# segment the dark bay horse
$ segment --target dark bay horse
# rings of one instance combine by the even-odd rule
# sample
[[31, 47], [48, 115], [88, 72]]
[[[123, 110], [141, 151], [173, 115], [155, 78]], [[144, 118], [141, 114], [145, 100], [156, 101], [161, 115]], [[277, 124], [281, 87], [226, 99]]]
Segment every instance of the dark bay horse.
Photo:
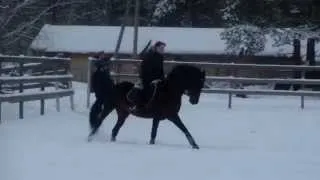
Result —
[[97, 131], [105, 118], [115, 108], [118, 116], [117, 122], [112, 130], [111, 141], [116, 141], [116, 137], [120, 129], [123, 125], [129, 115], [131, 114], [138, 117], [153, 119], [150, 142], [150, 144], [154, 144], [156, 138], [159, 121], [167, 119], [177, 126], [185, 135], [192, 148], [199, 149], [199, 147], [188, 130], [185, 126], [180, 118], [179, 113], [183, 94], [189, 95], [189, 102], [194, 105], [198, 104], [202, 88], [203, 88], [205, 80], [205, 72], [194, 66], [188, 65], [176, 65], [164, 80], [154, 85], [154, 90], [155, 94], [150, 106], [148, 108], [144, 108], [134, 112], [130, 110], [132, 104], [127, 97], [128, 92], [133, 88], [134, 84], [130, 82], [122, 82], [114, 86], [115, 90], [115, 98], [114, 102], [109, 102], [110, 105], [103, 109], [99, 116], [90, 116], [90, 120], [91, 132], [88, 137], [88, 141], [91, 141], [92, 137]]

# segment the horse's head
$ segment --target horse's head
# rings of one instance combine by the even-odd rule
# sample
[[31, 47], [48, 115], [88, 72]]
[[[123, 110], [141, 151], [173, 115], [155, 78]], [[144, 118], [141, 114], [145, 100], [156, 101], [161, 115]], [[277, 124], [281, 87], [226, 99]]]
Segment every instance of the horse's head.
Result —
[[168, 78], [168, 80], [173, 87], [180, 93], [184, 93], [189, 96], [189, 102], [192, 104], [196, 104], [198, 103], [202, 88], [203, 88], [205, 80], [205, 72], [194, 66], [188, 65], [178, 65], [173, 68], [173, 70], [169, 73]]
[[192, 104], [196, 104], [198, 103], [202, 88], [203, 88], [205, 80], [205, 71], [200, 71], [197, 73], [195, 73], [191, 75], [192, 76], [188, 78], [185, 85], [186, 85], [185, 94], [189, 96], [189, 102]]

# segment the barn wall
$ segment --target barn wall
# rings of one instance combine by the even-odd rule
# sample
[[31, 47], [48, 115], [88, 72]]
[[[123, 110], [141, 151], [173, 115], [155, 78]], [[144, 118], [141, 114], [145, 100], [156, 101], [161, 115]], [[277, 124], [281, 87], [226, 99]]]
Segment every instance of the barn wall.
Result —
[[72, 60], [71, 67], [71, 71], [74, 77], [74, 81], [85, 82], [87, 82], [87, 78], [88, 60], [89, 54], [72, 54], [71, 56]]

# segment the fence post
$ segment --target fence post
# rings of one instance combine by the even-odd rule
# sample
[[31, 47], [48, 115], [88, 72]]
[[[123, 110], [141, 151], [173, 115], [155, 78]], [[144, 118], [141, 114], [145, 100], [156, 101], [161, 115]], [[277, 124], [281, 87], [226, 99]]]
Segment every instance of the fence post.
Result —
[[[115, 81], [115, 83], [120, 83], [120, 76], [118, 76], [120, 74], [121, 68], [121, 64], [119, 63], [114, 63], [115, 72], [117, 76], [116, 76]], [[116, 61], [119, 59], [114, 60]]]
[[[304, 99], [305, 101], [304, 95], [302, 95], [301, 98], [301, 107], [300, 105], [301, 109], [304, 109], [305, 105]], [[301, 79], [304, 79], [305, 77], [305, 70], [302, 70], [301, 75]], [[301, 84], [300, 86], [303, 91], [304, 88], [304, 84]]]
[[[45, 104], [45, 100], [43, 99], [41, 99], [40, 102], [40, 115], [44, 115]], [[45, 89], [45, 83], [43, 83], [45, 82], [41, 83], [40, 91], [42, 91], [42, 93]], [[44, 74], [45, 76], [45, 72], [43, 69], [41, 72], [42, 77]], [[44, 63], [41, 64], [44, 65]]]
[[315, 56], [315, 39], [311, 38], [308, 38], [307, 43], [307, 58], [306, 58], [309, 63], [309, 65], [313, 66], [316, 65]]
[[[74, 111], [75, 107], [74, 106], [74, 94], [70, 95], [70, 106], [72, 111]], [[72, 87], [72, 81], [71, 79], [68, 83], [68, 89], [72, 89], [73, 85]], [[71, 72], [69, 71], [68, 71], [69, 73]]]
[[[228, 94], [228, 108], [231, 109], [232, 107], [232, 94], [230, 91]], [[231, 71], [231, 77], [235, 77], [236, 75], [236, 68], [232, 68]], [[229, 82], [229, 88], [234, 89], [235, 87], [234, 83], [231, 79]], [[234, 64], [234, 62], [230, 63], [233, 64]]]
[[[2, 122], [2, 103], [0, 100], [0, 125]], [[2, 76], [2, 63], [0, 60], [0, 76]], [[2, 85], [0, 82], [0, 92], [2, 92]]]
[[[60, 112], [60, 99], [59, 95], [56, 99], [56, 108], [57, 112]], [[59, 81], [55, 82], [55, 90], [58, 90], [59, 88]], [[57, 75], [58, 73], [57, 69], [56, 71], [55, 71]]]
[[[60, 97], [57, 97], [56, 100], [56, 108], [57, 112], [60, 112]], [[55, 85], [55, 89], [58, 90], [59, 88], [59, 84], [58, 83], [60, 82], [56, 82]]]
[[[19, 119], [23, 119], [24, 118], [23, 113], [24, 115], [23, 103], [24, 105], [23, 101], [19, 101]], [[23, 64], [21, 61], [19, 64], [19, 76], [23, 76]], [[23, 83], [20, 82], [19, 85], [19, 93], [22, 93], [23, 91]]]
[[[75, 107], [74, 109], [74, 94], [70, 95], [70, 106], [72, 111], [74, 111]], [[72, 81], [69, 81], [68, 86], [69, 89], [73, 88], [72, 87]]]
[[[66, 75], [68, 74], [72, 74], [71, 71], [71, 61], [68, 61], [67, 63], [67, 67], [65, 69], [65, 71], [64, 69]], [[72, 112], [74, 109], [74, 94], [70, 95], [70, 105]], [[72, 88], [72, 80], [71, 80], [67, 82], [67, 88], [70, 89]]]
[[[301, 57], [301, 44], [300, 40], [296, 39], [294, 39], [293, 44], [293, 57], [291, 58], [294, 58], [294, 64], [297, 65], [303, 65]], [[302, 75], [301, 72], [303, 71], [295, 70], [294, 68], [293, 73], [293, 77], [296, 78], [302, 78], [301, 75]], [[294, 90], [297, 91], [295, 90], [301, 89], [301, 84], [294, 84], [292, 85]]]
[[231, 109], [232, 107], [232, 93], [229, 92], [228, 97], [228, 108]]
[[2, 122], [2, 103], [0, 101], [0, 125]]
[[87, 77], [87, 98], [86, 107], [89, 108], [90, 106], [90, 102], [91, 86], [91, 77], [92, 71], [91, 73], [92, 67], [92, 58], [90, 57], [88, 58], [88, 62]]

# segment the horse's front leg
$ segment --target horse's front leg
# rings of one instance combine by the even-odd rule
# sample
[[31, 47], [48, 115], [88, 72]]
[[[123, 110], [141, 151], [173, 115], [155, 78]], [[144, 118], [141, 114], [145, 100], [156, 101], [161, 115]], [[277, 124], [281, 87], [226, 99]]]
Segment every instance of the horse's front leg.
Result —
[[155, 140], [157, 135], [157, 132], [160, 120], [158, 118], [154, 118], [153, 121], [152, 126], [151, 135], [150, 139], [149, 144], [155, 144]]
[[172, 122], [184, 133], [187, 138], [187, 139], [192, 147], [192, 148], [197, 149], [199, 149], [199, 146], [198, 146], [190, 133], [181, 120], [178, 114], [170, 118], [167, 118]]

